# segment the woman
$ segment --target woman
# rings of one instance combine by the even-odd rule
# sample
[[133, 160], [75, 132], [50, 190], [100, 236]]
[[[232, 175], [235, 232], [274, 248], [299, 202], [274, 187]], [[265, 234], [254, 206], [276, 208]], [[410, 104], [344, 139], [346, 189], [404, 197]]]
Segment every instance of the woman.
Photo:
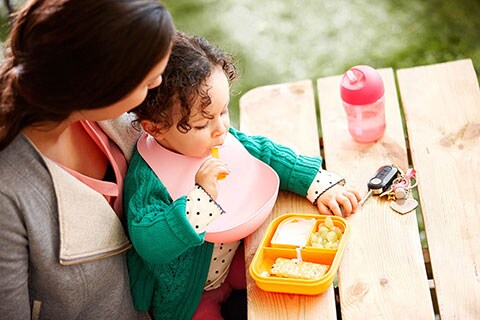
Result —
[[[67, 319], [131, 319], [137, 317], [132, 303], [124, 253], [131, 246], [122, 227], [122, 196], [123, 179], [126, 172], [126, 160], [121, 151], [133, 146], [117, 146], [101, 129], [109, 127], [97, 121], [115, 118], [141, 103], [149, 89], [159, 85], [169, 56], [174, 28], [171, 16], [157, 0], [32, 0], [19, 10], [15, 18], [0, 72], [0, 245], [0, 317], [11, 319], [46, 318]], [[121, 137], [127, 128], [115, 127]]]

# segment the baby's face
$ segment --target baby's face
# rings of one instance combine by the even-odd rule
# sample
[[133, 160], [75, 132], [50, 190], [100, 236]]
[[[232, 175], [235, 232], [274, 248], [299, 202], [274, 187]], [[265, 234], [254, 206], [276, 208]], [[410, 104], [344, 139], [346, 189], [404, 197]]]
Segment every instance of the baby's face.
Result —
[[161, 145], [170, 150], [191, 157], [205, 157], [209, 155], [212, 147], [221, 145], [223, 144], [230, 125], [228, 106], [230, 100], [229, 93], [229, 83], [226, 76], [221, 68], [215, 68], [210, 77], [206, 79], [206, 84], [210, 89], [208, 93], [211, 99], [211, 104], [205, 109], [212, 118], [212, 119], [205, 118], [200, 111], [199, 106], [195, 105], [192, 109], [191, 116], [189, 120], [189, 124], [192, 128], [187, 133], [183, 133], [178, 130], [176, 125], [180, 119], [180, 114], [174, 114], [173, 118], [174, 124], [164, 133], [157, 137], [157, 140]]

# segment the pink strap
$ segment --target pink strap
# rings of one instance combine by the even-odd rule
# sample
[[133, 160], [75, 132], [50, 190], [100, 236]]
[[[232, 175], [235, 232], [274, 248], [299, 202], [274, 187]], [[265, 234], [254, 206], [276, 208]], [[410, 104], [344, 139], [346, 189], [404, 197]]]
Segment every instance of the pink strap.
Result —
[[79, 180], [96, 191], [102, 194], [114, 209], [120, 217], [123, 213], [122, 194], [123, 184], [127, 169], [127, 165], [126, 160], [123, 154], [114, 142], [110, 140], [106, 134], [102, 130], [95, 122], [87, 121], [80, 121], [82, 126], [92, 139], [102, 151], [104, 153], [112, 167], [115, 174], [116, 182], [105, 181], [93, 178], [82, 174], [76, 171], [58, 164], [64, 169]]

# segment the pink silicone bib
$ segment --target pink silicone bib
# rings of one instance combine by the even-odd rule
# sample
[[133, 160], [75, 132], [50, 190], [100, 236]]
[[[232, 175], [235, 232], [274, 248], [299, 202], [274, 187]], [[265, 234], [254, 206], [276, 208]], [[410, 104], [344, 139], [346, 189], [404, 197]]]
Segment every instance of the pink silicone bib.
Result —
[[[278, 194], [279, 178], [275, 171], [266, 164], [252, 156], [234, 136], [229, 133], [220, 151], [220, 158], [227, 163], [231, 171], [225, 180], [219, 181], [219, 195], [217, 201], [226, 212], [215, 220], [208, 226], [205, 239], [212, 243], [230, 242], [242, 239], [252, 233], [265, 221], [272, 209]], [[137, 143], [138, 151], [166, 187], [173, 200], [186, 195], [194, 188], [194, 177], [200, 166], [208, 158], [197, 158], [189, 157], [169, 151], [158, 144], [152, 136], [144, 134]]]

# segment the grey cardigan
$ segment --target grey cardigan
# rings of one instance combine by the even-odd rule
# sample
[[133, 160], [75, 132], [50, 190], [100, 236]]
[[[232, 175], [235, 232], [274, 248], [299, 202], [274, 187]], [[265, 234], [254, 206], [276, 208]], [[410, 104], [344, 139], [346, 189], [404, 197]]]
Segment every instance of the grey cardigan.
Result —
[[93, 193], [71, 176], [62, 176], [62, 170], [41, 156], [27, 138], [20, 134], [9, 146], [0, 152], [0, 319], [135, 319], [137, 316], [133, 307], [124, 253], [130, 247], [119, 220], [114, 213], [108, 211]]

